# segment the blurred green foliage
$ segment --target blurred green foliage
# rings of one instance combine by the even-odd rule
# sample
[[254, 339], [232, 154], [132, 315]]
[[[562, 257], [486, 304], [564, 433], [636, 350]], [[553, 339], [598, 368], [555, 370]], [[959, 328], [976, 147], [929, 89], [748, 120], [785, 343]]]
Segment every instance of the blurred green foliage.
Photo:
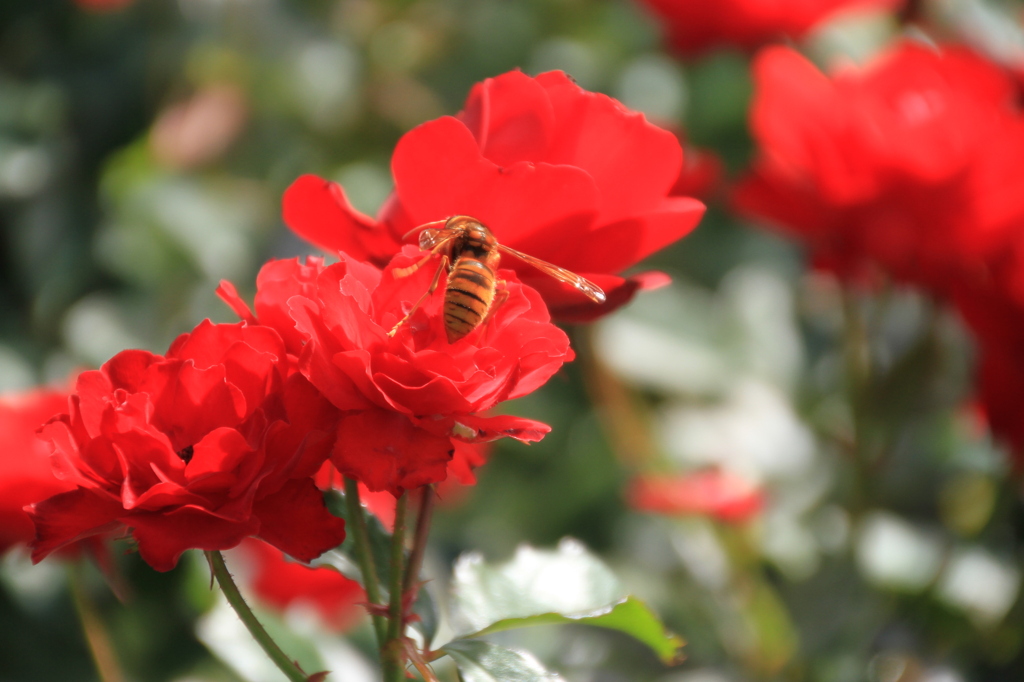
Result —
[[[834, 283], [805, 271], [801, 254], [785, 241], [742, 224], [716, 199], [696, 233], [648, 262], [677, 280], [593, 328], [571, 330], [580, 359], [538, 393], [507, 408], [553, 425], [552, 434], [535, 446], [499, 444], [475, 487], [451, 496], [437, 516], [427, 568], [437, 578], [428, 588], [443, 603], [447, 567], [466, 549], [506, 560], [521, 541], [548, 548], [565, 536], [575, 536], [614, 565], [625, 583], [688, 640], [686, 664], [669, 669], [644, 647], [614, 633], [545, 627], [499, 640], [529, 650], [571, 680], [886, 682], [1009, 682], [1024, 679], [1024, 610], [1019, 595], [1024, 513], [1005, 459], [963, 407], [970, 394], [970, 344], [955, 320], [909, 291], [844, 300]], [[251, 293], [262, 261], [310, 252], [278, 219], [280, 193], [300, 173], [315, 172], [342, 182], [356, 206], [372, 214], [390, 192], [389, 154], [402, 132], [429, 118], [457, 111], [473, 83], [510, 69], [566, 69], [585, 88], [609, 93], [720, 155], [732, 175], [741, 171], [751, 151], [744, 121], [751, 90], [745, 55], [721, 51], [685, 65], [661, 51], [656, 24], [627, 0], [138, 0], [122, 10], [94, 13], [65, 0], [4, 0], [0, 10], [0, 390], [64, 379], [73, 368], [97, 365], [124, 347], [163, 348], [205, 317], [232, 319], [213, 292], [222, 277]], [[84, 577], [130, 679], [148, 682], [240, 679], [200, 643], [195, 624], [214, 607], [201, 560], [159, 575], [128, 553], [115, 559], [130, 594], [121, 605], [91, 568]], [[96, 680], [58, 561], [30, 568], [23, 557], [8, 557], [0, 572], [0, 681]], [[628, 510], [621, 495], [625, 483], [635, 472], [690, 470], [713, 465], [739, 470], [766, 487], [769, 504], [757, 522], [735, 527], [700, 518], [658, 518]], [[807, 48], [816, 55], [868, 49], [891, 35], [887, 26], [831, 27]], [[963, 18], [988, 6], [935, 2], [936, 11]], [[872, 373], [856, 378], [847, 366], [856, 353], [867, 353]], [[365, 630], [354, 635], [357, 649], [370, 650]], [[845, 332], [862, 325], [862, 341]]]

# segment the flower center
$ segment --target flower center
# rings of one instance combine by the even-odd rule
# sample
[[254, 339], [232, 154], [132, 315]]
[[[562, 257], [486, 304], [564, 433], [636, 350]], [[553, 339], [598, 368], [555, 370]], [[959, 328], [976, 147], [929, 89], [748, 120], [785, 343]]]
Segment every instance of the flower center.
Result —
[[190, 462], [193, 456], [194, 452], [194, 445], [188, 445], [180, 450], [176, 453], [179, 458], [186, 464]]

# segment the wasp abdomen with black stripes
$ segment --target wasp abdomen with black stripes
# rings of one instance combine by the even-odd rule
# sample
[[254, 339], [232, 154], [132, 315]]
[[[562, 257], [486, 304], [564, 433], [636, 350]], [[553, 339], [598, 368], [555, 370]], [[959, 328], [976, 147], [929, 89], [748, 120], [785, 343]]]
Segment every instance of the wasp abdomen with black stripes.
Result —
[[449, 342], [454, 343], [468, 334], [485, 319], [494, 301], [497, 287], [495, 276], [496, 264], [493, 268], [484, 261], [465, 256], [456, 259], [448, 278], [443, 309], [446, 333]]

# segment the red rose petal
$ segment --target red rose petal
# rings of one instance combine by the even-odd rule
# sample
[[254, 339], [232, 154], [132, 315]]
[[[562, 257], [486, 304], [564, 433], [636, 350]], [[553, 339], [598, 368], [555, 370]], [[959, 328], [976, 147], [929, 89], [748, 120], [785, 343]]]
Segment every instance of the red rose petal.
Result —
[[381, 354], [374, 357], [371, 366], [373, 383], [386, 398], [391, 406], [411, 414], [426, 414], [437, 411], [443, 407], [444, 411], [471, 411], [473, 406], [463, 394], [458, 384], [450, 378], [434, 375], [424, 372], [424, 368], [390, 355]]
[[244, 394], [236, 387], [226, 382], [226, 371], [223, 364], [200, 370], [190, 363], [167, 362], [158, 366], [157, 372], [164, 377], [166, 389], [157, 394], [154, 409], [154, 422], [170, 439], [173, 448], [176, 452], [199, 441], [205, 434], [221, 426], [236, 426], [245, 418], [248, 406]]
[[302, 332], [295, 328], [295, 321], [291, 316], [288, 301], [294, 296], [308, 297], [315, 294], [317, 278], [324, 268], [322, 258], [308, 257], [304, 263], [296, 259], [268, 261], [261, 269], [257, 277], [257, 291], [254, 302], [254, 307], [260, 324], [271, 327], [282, 337], [289, 352], [298, 357], [307, 338]]
[[240, 296], [235, 286], [229, 280], [221, 280], [216, 290], [216, 294], [237, 314], [239, 318], [251, 324], [255, 324], [257, 320], [248, 305]]
[[683, 160], [682, 149], [675, 135], [648, 122], [642, 113], [628, 111], [618, 102], [603, 94], [584, 91], [562, 72], [555, 71], [538, 75], [536, 80], [548, 93], [558, 123], [546, 156], [541, 159], [549, 163], [570, 165], [585, 170], [596, 184], [601, 198], [599, 223], [613, 222], [632, 217], [664, 199], [679, 176]]
[[707, 471], [673, 476], [639, 476], [632, 481], [626, 495], [628, 504], [641, 511], [673, 515], [707, 515], [723, 521], [737, 523], [747, 521], [757, 516], [763, 509], [765, 502], [764, 492], [757, 486], [733, 474], [719, 471]]
[[555, 123], [553, 108], [547, 93], [537, 80], [519, 71], [512, 71], [477, 84], [471, 90], [460, 118], [475, 137], [482, 155], [499, 166], [508, 166], [520, 161], [533, 161], [546, 159]]
[[296, 603], [309, 604], [315, 607], [326, 624], [335, 631], [342, 631], [352, 626], [363, 614], [362, 604], [366, 599], [361, 586], [329, 567], [312, 568], [288, 559], [277, 549], [266, 543], [253, 539], [248, 539], [242, 543], [238, 549], [246, 557], [246, 567], [254, 573], [251, 578], [250, 587], [257, 597], [266, 604], [278, 609], [285, 609]]
[[487, 462], [487, 456], [491, 446], [487, 443], [469, 443], [454, 439], [455, 453], [448, 467], [448, 477], [445, 482], [455, 479], [459, 484], [466, 486], [475, 485], [476, 481], [475, 469]]
[[397, 497], [405, 490], [443, 480], [446, 475], [446, 467], [454, 451], [451, 441], [447, 437], [435, 435], [414, 425], [402, 414], [381, 410], [369, 410], [344, 418], [341, 423], [332, 461], [342, 474], [362, 482], [372, 491], [387, 490]]
[[309, 478], [291, 480], [276, 493], [257, 501], [254, 507], [254, 515], [261, 521], [258, 537], [299, 560], [309, 562], [326, 551], [341, 544], [345, 537], [345, 524], [343, 520], [330, 514], [323, 500], [323, 494]]
[[237, 485], [245, 489], [259, 470], [259, 463], [257, 455], [246, 440], [236, 429], [222, 427], [213, 430], [194, 445], [191, 459], [185, 467], [184, 472], [189, 490], [197, 492], [225, 490], [229, 490]]
[[505, 437], [510, 437], [523, 442], [539, 442], [550, 431], [551, 427], [539, 421], [508, 415], [487, 416], [475, 415], [459, 415], [453, 419], [454, 423], [452, 434], [459, 439], [471, 442], [484, 442], [496, 440]]
[[32, 561], [37, 563], [54, 551], [75, 541], [110, 530], [116, 526], [116, 520], [123, 512], [121, 505], [114, 497], [82, 489], [77, 489], [56, 495], [33, 505], [27, 511], [35, 525], [36, 537], [32, 545]]
[[671, 45], [684, 54], [695, 55], [718, 45], [729, 45], [742, 48], [751, 48], [783, 38], [796, 39], [803, 37], [808, 30], [842, 11], [893, 10], [905, 4], [905, 0], [818, 0], [775, 2], [760, 0], [719, 0], [713, 4], [700, 0], [643, 0], [666, 24]]
[[137, 542], [140, 555], [155, 570], [165, 572], [174, 568], [181, 555], [190, 548], [208, 551], [231, 549], [247, 536], [254, 535], [259, 527], [259, 523], [254, 517], [242, 522], [234, 520], [226, 520], [205, 509], [192, 506], [185, 506], [158, 512], [134, 515], [125, 521], [133, 528], [133, 536]]
[[52, 418], [68, 409], [68, 392], [36, 389], [25, 393], [0, 395], [0, 555], [16, 544], [28, 544], [35, 535], [34, 527], [23, 507], [76, 487], [73, 482], [58, 479], [53, 472], [50, 455], [51, 444], [37, 433], [41, 426]]
[[604, 316], [629, 302], [640, 288], [638, 282], [618, 276], [584, 272], [580, 274], [597, 285], [604, 291], [607, 300], [602, 304], [597, 304], [582, 296], [579, 291], [568, 285], [543, 276], [525, 279], [525, 283], [538, 290], [547, 302], [553, 315], [563, 321], [572, 323], [589, 322]]
[[371, 218], [355, 210], [349, 203], [342, 187], [336, 183], [311, 175], [304, 175], [299, 178], [286, 190], [283, 200], [283, 220], [297, 234], [329, 252], [344, 252], [363, 260], [386, 260], [399, 246], [386, 230], [379, 228]]
[[583, 218], [590, 219], [599, 204], [597, 190], [592, 179], [582, 170], [567, 166], [521, 162], [502, 168], [482, 156], [471, 133], [461, 121], [451, 117], [443, 117], [413, 129], [402, 138], [396, 147], [392, 163], [398, 197], [412, 218], [423, 223], [462, 214], [476, 218], [492, 229], [499, 240], [516, 247], [531, 235], [547, 229], [553, 229], [563, 221]]
[[661, 200], [655, 209], [639, 217], [608, 224], [593, 232], [579, 246], [575, 254], [564, 261], [564, 267], [574, 271], [603, 272], [617, 272], [631, 266], [689, 234], [697, 225], [707, 208], [700, 201], [687, 197], [674, 197]]

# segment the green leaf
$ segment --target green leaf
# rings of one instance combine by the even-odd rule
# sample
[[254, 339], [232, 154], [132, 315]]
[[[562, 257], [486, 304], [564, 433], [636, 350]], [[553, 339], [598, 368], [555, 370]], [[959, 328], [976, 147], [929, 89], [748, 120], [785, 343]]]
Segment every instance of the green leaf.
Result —
[[[328, 565], [338, 570], [347, 576], [362, 583], [362, 577], [358, 569], [358, 563], [355, 556], [353, 534], [351, 530], [351, 521], [348, 517], [344, 494], [335, 490], [325, 492], [325, 501], [330, 512], [334, 515], [346, 521], [347, 536], [343, 544], [320, 557], [315, 563], [321, 565]], [[386, 587], [389, 583], [390, 567], [390, 552], [391, 536], [376, 516], [364, 509], [371, 551], [382, 594], [386, 598]]]
[[460, 636], [472, 637], [515, 628], [545, 624], [583, 624], [620, 631], [637, 639], [648, 646], [667, 664], [679, 662], [683, 639], [666, 630], [652, 610], [627, 592], [622, 584], [607, 566], [575, 540], [563, 540], [556, 551], [545, 551], [522, 545], [511, 561], [501, 565], [488, 565], [476, 554], [465, 555], [456, 563], [453, 580], [453, 618]]
[[416, 601], [413, 606], [413, 612], [420, 618], [411, 625], [418, 630], [423, 636], [425, 641], [428, 646], [432, 643], [437, 633], [439, 622], [438, 612], [435, 601], [426, 586], [421, 586]]
[[456, 662], [461, 682], [554, 682], [564, 680], [561, 676], [546, 670], [532, 655], [478, 640], [467, 640], [461, 639], [450, 642], [442, 648]]
[[942, 406], [944, 397], [942, 393], [941, 377], [945, 374], [943, 348], [940, 339], [934, 329], [929, 328], [924, 331], [912, 346], [905, 351], [884, 373], [877, 373], [860, 398], [859, 407], [878, 424], [890, 428], [908, 423], [907, 422]]

